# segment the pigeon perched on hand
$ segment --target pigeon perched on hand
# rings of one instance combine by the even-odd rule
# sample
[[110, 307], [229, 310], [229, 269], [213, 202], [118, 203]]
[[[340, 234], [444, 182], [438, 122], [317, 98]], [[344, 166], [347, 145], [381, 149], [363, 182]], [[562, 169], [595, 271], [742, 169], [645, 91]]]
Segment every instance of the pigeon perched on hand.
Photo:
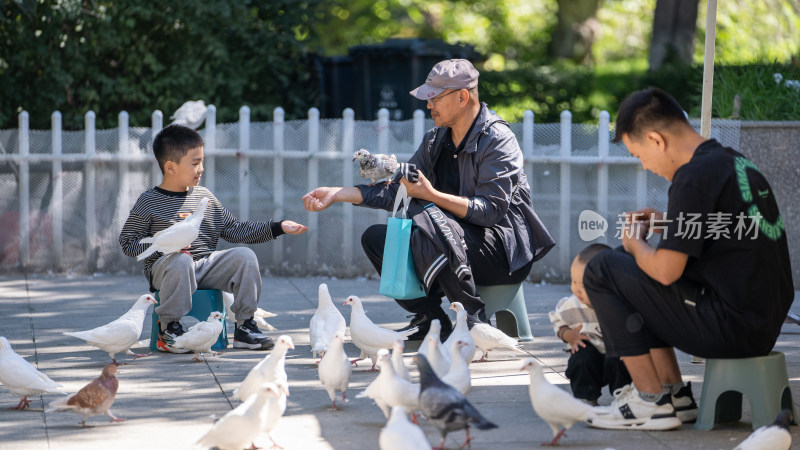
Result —
[[144, 251], [137, 256], [137, 261], [143, 260], [158, 251], [164, 254], [169, 254], [183, 251], [188, 246], [198, 237], [202, 221], [207, 207], [210, 201], [209, 197], [203, 197], [200, 201], [198, 208], [183, 220], [174, 224], [167, 228], [158, 232], [153, 236], [140, 239], [139, 243], [143, 244], [150, 243], [151, 245]]
[[171, 123], [186, 126], [193, 129], [197, 129], [204, 123], [207, 111], [207, 107], [202, 99], [197, 101], [187, 101], [180, 107], [179, 107], [171, 117], [174, 121]]
[[439, 448], [443, 448], [446, 437], [449, 432], [466, 429], [466, 440], [461, 448], [470, 443], [469, 427], [474, 426], [482, 430], [497, 428], [495, 424], [484, 418], [470, 402], [455, 388], [441, 381], [433, 371], [424, 355], [416, 355], [414, 359], [419, 369], [420, 375], [421, 390], [419, 396], [419, 401], [421, 410], [440, 432], [442, 439]]
[[[477, 351], [475, 343], [470, 333], [467, 321], [467, 313], [461, 302], [451, 302], [450, 309], [455, 310], [457, 314], [456, 322], [452, 332], [445, 342], [443, 347], [449, 351], [456, 340], [464, 341], [466, 345], [460, 347], [462, 356], [468, 364], [471, 363]], [[451, 357], [453, 356], [451, 352]]]
[[255, 366], [250, 371], [241, 384], [238, 389], [234, 390], [233, 397], [242, 401], [246, 400], [260, 388], [264, 383], [282, 381], [288, 385], [288, 380], [285, 369], [285, 357], [288, 349], [295, 349], [291, 337], [287, 335], [282, 335], [276, 340], [275, 345], [271, 353], [267, 355]]
[[342, 402], [346, 402], [346, 392], [352, 372], [352, 365], [348, 359], [344, 349], [344, 331], [334, 333], [327, 350], [320, 361], [318, 368], [319, 377], [322, 384], [328, 393], [330, 398], [333, 403], [331, 409], [338, 410], [335, 402], [336, 396], [336, 391], [342, 392]]
[[789, 427], [793, 420], [793, 415], [791, 409], [783, 409], [778, 414], [775, 421], [770, 425], [761, 427], [751, 433], [746, 439], [736, 446], [734, 450], [787, 450], [791, 448], [792, 438]]
[[367, 355], [372, 359], [373, 364], [370, 371], [376, 371], [375, 366], [377, 362], [377, 354], [378, 350], [391, 348], [397, 339], [406, 340], [409, 336], [417, 331], [417, 326], [401, 332], [399, 332], [383, 328], [375, 324], [367, 317], [360, 299], [357, 296], [351, 295], [346, 300], [344, 304], [352, 307], [350, 319], [350, 333], [354, 344]]
[[224, 315], [218, 311], [213, 311], [205, 322], [200, 322], [192, 326], [182, 335], [176, 337], [174, 341], [174, 345], [179, 348], [189, 349], [194, 351], [194, 360], [198, 362], [203, 361], [198, 357], [203, 353], [210, 353], [215, 356], [219, 353], [211, 351], [211, 348], [217, 341], [223, 329], [222, 321]]
[[319, 285], [318, 294], [318, 306], [310, 321], [309, 328], [312, 356], [317, 357], [322, 357], [327, 349], [331, 338], [334, 334], [339, 333], [343, 339], [345, 335], [346, 325], [345, 319], [339, 310], [334, 306], [326, 284], [323, 283]]
[[151, 304], [155, 304], [156, 300], [152, 295], [146, 294], [141, 296], [129, 310], [119, 318], [105, 325], [87, 331], [71, 332], [64, 332], [63, 334], [85, 340], [88, 344], [107, 352], [111, 358], [114, 364], [118, 364], [114, 358], [117, 353], [123, 352], [136, 358], [144, 357], [150, 354], [135, 354], [129, 348], [138, 343], [142, 329], [145, 313]]
[[366, 389], [357, 395], [357, 398], [367, 397], [373, 399], [380, 408], [388, 419], [392, 407], [397, 406], [403, 407], [407, 413], [412, 413], [419, 409], [419, 399], [420, 385], [405, 380], [395, 373], [389, 350], [385, 349], [378, 350], [378, 364], [380, 368], [380, 372], [378, 376]]
[[392, 176], [400, 167], [395, 155], [377, 154], [372, 155], [367, 149], [362, 148], [354, 153], [353, 161], [358, 159], [360, 168], [359, 174], [363, 178], [370, 178], [373, 186], [379, 180]]
[[82, 416], [81, 427], [91, 427], [86, 425], [86, 420], [92, 415], [104, 414], [110, 417], [113, 423], [127, 420], [115, 416], [111, 413], [110, 408], [114, 401], [118, 388], [118, 381], [116, 377], [117, 368], [116, 364], [108, 364], [103, 369], [101, 375], [82, 388], [78, 392], [63, 399], [58, 399], [50, 403], [46, 412], [71, 412]]
[[566, 435], [566, 431], [577, 422], [593, 418], [602, 413], [602, 409], [594, 407], [576, 398], [567, 392], [548, 382], [544, 376], [542, 366], [533, 358], [527, 358], [524, 362], [521, 371], [528, 370], [530, 374], [529, 394], [532, 406], [537, 415], [551, 427], [554, 437], [551, 442], [542, 444], [546, 446], [558, 446], [561, 438]]
[[26, 397], [46, 393], [54, 393], [67, 394], [61, 389], [62, 385], [56, 383], [15, 352], [6, 338], [0, 335], [0, 382], [13, 394], [20, 397], [20, 401], [17, 406], [10, 408], [21, 410], [29, 406], [30, 402]]
[[446, 374], [441, 378], [443, 382], [452, 386], [464, 395], [471, 389], [471, 376], [469, 368], [469, 360], [459, 356], [464, 348], [469, 348], [472, 344], [459, 339], [455, 341], [451, 344], [451, 355], [456, 355], [451, 359], [451, 364]]
[[485, 362], [489, 351], [495, 348], [507, 348], [530, 356], [530, 354], [521, 348], [517, 340], [507, 335], [502, 331], [488, 324], [483, 322], [476, 316], [467, 315], [467, 322], [470, 329], [470, 334], [477, 347], [482, 353], [481, 358], [474, 362]]
[[430, 450], [431, 447], [424, 433], [419, 427], [408, 420], [405, 409], [399, 406], [395, 406], [391, 410], [390, 416], [385, 427], [381, 431], [379, 437], [379, 446], [380, 450]]
[[261, 433], [266, 416], [263, 412], [269, 398], [277, 398], [281, 395], [278, 387], [273, 383], [266, 383], [254, 390], [253, 394], [237, 407], [227, 413], [211, 427], [212, 428], [194, 444], [205, 448], [234, 449], [254, 448], [253, 443]]
[[[278, 316], [277, 314], [267, 311], [266, 311], [259, 307], [253, 314], [253, 319], [261, 329], [269, 331], [277, 331], [277, 328], [268, 323], [265, 319]], [[229, 292], [222, 291], [222, 296], [226, 312], [229, 318], [235, 322], [237, 322], [236, 317], [231, 308], [231, 307], [234, 302], [234, 295]]]

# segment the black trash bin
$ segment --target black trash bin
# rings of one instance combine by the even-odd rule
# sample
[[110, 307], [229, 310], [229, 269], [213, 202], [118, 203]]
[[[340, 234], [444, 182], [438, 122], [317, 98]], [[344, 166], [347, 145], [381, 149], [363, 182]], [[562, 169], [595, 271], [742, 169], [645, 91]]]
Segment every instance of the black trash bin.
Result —
[[320, 107], [322, 117], [339, 118], [346, 107], [353, 108], [357, 120], [376, 120], [378, 109], [385, 108], [389, 110], [391, 120], [409, 120], [416, 109], [424, 109], [425, 105], [409, 95], [409, 91], [423, 83], [432, 67], [438, 62], [445, 59], [462, 58], [475, 62], [482, 59], [471, 45], [454, 45], [431, 39], [391, 39], [382, 44], [351, 47], [348, 56], [322, 58], [322, 71]]

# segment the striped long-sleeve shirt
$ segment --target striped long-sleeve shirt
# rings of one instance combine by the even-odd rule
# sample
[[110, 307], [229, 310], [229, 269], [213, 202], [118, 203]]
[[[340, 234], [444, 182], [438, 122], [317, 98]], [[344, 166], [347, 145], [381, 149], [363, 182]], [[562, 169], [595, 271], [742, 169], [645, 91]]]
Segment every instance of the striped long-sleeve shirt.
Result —
[[[261, 243], [274, 239], [283, 233], [279, 221], [240, 221], [229, 212], [207, 188], [200, 186], [190, 188], [187, 192], [171, 192], [155, 187], [142, 193], [133, 207], [120, 233], [119, 241], [124, 253], [131, 257], [135, 257], [147, 249], [150, 244], [141, 244], [140, 240], [161, 231], [178, 222], [197, 209], [202, 198], [209, 197], [210, 201], [201, 224], [198, 238], [193, 242], [188, 250], [195, 261], [206, 257], [215, 251], [220, 238], [232, 243]], [[150, 281], [150, 270], [154, 262], [164, 254], [157, 252], [144, 260], [144, 274]]]

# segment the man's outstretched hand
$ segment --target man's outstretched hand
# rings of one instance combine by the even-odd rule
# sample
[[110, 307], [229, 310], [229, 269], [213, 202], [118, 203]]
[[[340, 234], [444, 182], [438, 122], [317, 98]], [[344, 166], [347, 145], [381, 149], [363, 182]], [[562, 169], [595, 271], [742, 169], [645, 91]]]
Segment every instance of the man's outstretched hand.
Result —
[[308, 193], [301, 198], [307, 211], [318, 212], [324, 210], [334, 203], [334, 195], [342, 188], [334, 187], [319, 187]]

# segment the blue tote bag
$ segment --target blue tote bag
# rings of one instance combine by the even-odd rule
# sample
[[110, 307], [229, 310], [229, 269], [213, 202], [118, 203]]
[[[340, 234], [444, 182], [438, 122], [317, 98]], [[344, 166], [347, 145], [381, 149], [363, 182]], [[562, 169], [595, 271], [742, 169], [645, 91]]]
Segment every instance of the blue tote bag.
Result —
[[[417, 274], [411, 252], [410, 243], [413, 221], [405, 217], [410, 199], [407, 195], [405, 186], [401, 184], [396, 196], [392, 214], [387, 223], [387, 230], [381, 272], [380, 286], [379, 290], [380, 294], [397, 299], [413, 299], [425, 296], [424, 288]], [[404, 206], [399, 211], [399, 217], [395, 217], [402, 202]]]

